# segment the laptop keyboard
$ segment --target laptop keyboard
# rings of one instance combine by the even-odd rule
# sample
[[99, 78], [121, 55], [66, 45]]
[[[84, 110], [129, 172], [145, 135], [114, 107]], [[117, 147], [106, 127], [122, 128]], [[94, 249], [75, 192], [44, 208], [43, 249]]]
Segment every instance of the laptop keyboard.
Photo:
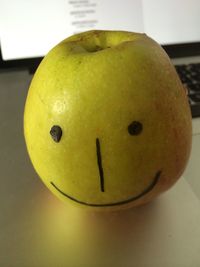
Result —
[[187, 87], [188, 91], [188, 98], [191, 109], [193, 119], [195, 117], [200, 117], [200, 63], [194, 63], [196, 64], [176, 65], [175, 67], [183, 84]]

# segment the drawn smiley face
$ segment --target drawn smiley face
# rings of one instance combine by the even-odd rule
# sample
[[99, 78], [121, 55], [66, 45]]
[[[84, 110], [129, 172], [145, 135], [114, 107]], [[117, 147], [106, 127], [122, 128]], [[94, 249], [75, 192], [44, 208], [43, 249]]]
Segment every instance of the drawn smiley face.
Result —
[[[63, 191], [62, 189], [57, 186], [55, 182], [51, 181], [51, 185], [61, 194], [71, 200], [84, 205], [91, 206], [99, 207], [112, 206], [122, 205], [137, 200], [150, 192], [156, 185], [159, 179], [161, 174], [161, 170], [157, 171], [154, 177], [148, 186], [148, 187], [143, 190], [138, 194], [127, 199], [115, 202], [105, 203], [91, 203], [83, 201], [72, 196]], [[102, 157], [101, 152], [100, 141], [98, 137], [96, 139], [96, 151], [97, 165], [99, 172], [99, 189], [103, 194], [106, 190], [105, 187], [104, 174], [104, 170], [102, 164]], [[129, 134], [133, 136], [137, 136], [137, 135], [141, 134], [142, 130], [143, 130], [143, 126], [140, 122], [136, 121], [133, 121], [128, 127], [127, 129]], [[56, 125], [55, 125], [50, 129], [50, 134], [52, 138], [56, 143], [60, 142], [62, 135], [62, 130], [60, 126]]]
[[[77, 203], [88, 206], [97, 207], [104, 207], [124, 205], [130, 202], [136, 201], [137, 200], [143, 197], [151, 191], [155, 187], [159, 180], [162, 172], [161, 170], [158, 170], [150, 181], [150, 182], [147, 187], [137, 194], [126, 199], [124, 199], [116, 201], [112, 201], [108, 203], [98, 203], [88, 202], [77, 198], [65, 192], [61, 188], [56, 185], [56, 182], [52, 181], [50, 182], [53, 187], [63, 196]], [[96, 167], [98, 170], [98, 177], [97, 181], [96, 181], [99, 187], [99, 192], [104, 193], [107, 191], [106, 186], [106, 179], [104, 175], [104, 168], [102, 163], [103, 159], [102, 160], [101, 146], [99, 137], [97, 137], [95, 141], [96, 145]], [[141, 122], [137, 121], [134, 121], [128, 125], [127, 129], [127, 133], [131, 136], [137, 136], [141, 134], [143, 130], [143, 126]], [[61, 140], [63, 133], [62, 129], [59, 125], [55, 125], [50, 129], [50, 134], [52, 139], [55, 143], [59, 143]]]

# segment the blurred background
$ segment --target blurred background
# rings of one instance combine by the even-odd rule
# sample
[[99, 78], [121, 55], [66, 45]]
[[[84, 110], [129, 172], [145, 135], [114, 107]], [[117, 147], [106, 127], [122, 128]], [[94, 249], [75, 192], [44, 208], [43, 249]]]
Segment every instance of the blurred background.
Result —
[[[121, 1], [111, 0], [36, 0], [32, 1], [18, 0], [0, 0], [0, 130], [1, 134], [0, 143], [0, 211], [0, 266], [7, 267], [38, 266], [116, 266], [172, 266], [200, 266], [200, 228], [200, 166], [200, 59], [200, 0], [185, 1], [181, 0], [125, 0]], [[154, 202], [150, 206], [139, 209], [111, 214], [94, 214], [63, 206], [46, 188], [37, 176], [29, 160], [24, 141], [23, 132], [23, 116], [25, 100], [31, 80], [38, 65], [47, 52], [60, 41], [73, 34], [91, 29], [99, 29], [122, 30], [144, 32], [161, 44], [170, 57], [182, 81], [188, 92], [188, 100], [191, 108], [193, 129], [193, 141], [191, 157], [179, 186], [168, 193], [159, 201]]]

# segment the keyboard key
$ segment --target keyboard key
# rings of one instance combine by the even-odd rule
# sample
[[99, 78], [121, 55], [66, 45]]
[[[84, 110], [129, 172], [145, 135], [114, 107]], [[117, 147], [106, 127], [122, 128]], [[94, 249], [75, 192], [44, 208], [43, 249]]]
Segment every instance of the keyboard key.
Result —
[[190, 95], [190, 99], [196, 104], [200, 104], [200, 94], [196, 94], [194, 95]]
[[193, 90], [191, 91], [198, 91], [196, 92], [200, 91], [200, 83], [195, 83], [197, 84], [193, 83], [189, 83], [191, 84], [187, 84], [187, 86], [189, 89], [189, 91]]

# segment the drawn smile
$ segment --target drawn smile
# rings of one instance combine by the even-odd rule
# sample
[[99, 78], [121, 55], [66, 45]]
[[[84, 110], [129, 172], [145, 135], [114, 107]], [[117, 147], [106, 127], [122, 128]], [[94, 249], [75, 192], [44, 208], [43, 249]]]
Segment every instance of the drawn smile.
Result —
[[155, 175], [154, 179], [153, 180], [149, 186], [143, 191], [141, 193], [126, 200], [121, 201], [112, 203], [113, 202], [109, 203], [103, 204], [90, 203], [79, 200], [67, 194], [60, 189], [52, 182], [51, 183], [53, 187], [63, 195], [68, 198], [80, 204], [81, 204], [89, 206], [99, 207], [112, 206], [127, 204], [128, 203], [137, 200], [150, 192], [155, 186], [159, 180], [159, 179], [161, 175], [162, 171], [158, 171]]
[[[56, 185], [52, 182], [50, 182], [53, 187], [59, 192], [66, 197], [80, 204], [81, 204], [89, 206], [101, 207], [110, 206], [122, 205], [133, 201], [137, 200], [142, 197], [148, 193], [154, 188], [158, 181], [162, 172], [160, 169], [155, 175], [155, 176], [152, 181], [147, 188], [137, 195], [130, 198], [126, 200], [118, 201], [118, 202], [102, 204], [90, 203], [76, 199], [76, 198], [69, 195], [64, 192]], [[96, 148], [97, 164], [99, 172], [99, 182], [100, 190], [101, 192], [105, 192], [104, 177], [104, 172], [102, 164], [102, 160], [101, 151], [100, 142], [99, 138], [96, 138]]]

